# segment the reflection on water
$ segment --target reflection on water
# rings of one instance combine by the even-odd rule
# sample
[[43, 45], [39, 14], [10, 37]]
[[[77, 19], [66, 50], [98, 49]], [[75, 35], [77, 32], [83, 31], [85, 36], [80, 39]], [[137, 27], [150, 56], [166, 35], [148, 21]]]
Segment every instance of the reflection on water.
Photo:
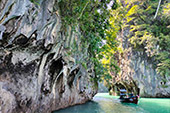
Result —
[[170, 113], [170, 99], [156, 99], [144, 98], [140, 99], [140, 101], [138, 105], [133, 104], [129, 103], [120, 103], [118, 98], [116, 97], [110, 96], [107, 94], [99, 94], [94, 97], [93, 101], [88, 102], [82, 105], [78, 105], [74, 106], [61, 110], [56, 111], [53, 113]]

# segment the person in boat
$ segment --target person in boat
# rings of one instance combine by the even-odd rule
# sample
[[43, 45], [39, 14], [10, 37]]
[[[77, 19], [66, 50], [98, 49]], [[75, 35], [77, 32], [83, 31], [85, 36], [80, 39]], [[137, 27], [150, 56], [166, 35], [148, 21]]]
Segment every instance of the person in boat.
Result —
[[132, 92], [131, 94], [130, 92], [129, 97], [130, 98], [131, 98], [135, 97]]
[[130, 95], [129, 93], [129, 101], [134, 101], [136, 99], [134, 95], [133, 94], [132, 92]]

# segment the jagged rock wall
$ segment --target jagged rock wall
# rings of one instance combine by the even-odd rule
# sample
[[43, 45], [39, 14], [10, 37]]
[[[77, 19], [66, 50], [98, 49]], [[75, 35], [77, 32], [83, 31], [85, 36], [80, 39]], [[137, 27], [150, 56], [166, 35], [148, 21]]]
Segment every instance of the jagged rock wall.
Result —
[[143, 47], [143, 49], [134, 49], [133, 47], [130, 43], [129, 38], [127, 38], [129, 34], [130, 33], [128, 28], [127, 28], [123, 30], [118, 37], [118, 39], [121, 43], [121, 47], [123, 48], [123, 53], [120, 53], [116, 56], [118, 56], [118, 63], [120, 67], [121, 71], [119, 75], [117, 76], [115, 76], [114, 80], [113, 93], [118, 93], [120, 88], [126, 88], [129, 92], [133, 92], [137, 94], [139, 92], [140, 92], [140, 96], [145, 97], [170, 97], [170, 77], [168, 78], [167, 76], [166, 78], [159, 75], [156, 71], [156, 67], [154, 67], [154, 63], [155, 65], [156, 63], [153, 56], [152, 58], [148, 56], [146, 51]]
[[[86, 45], [84, 46], [81, 40], [81, 35], [78, 26], [75, 26], [76, 30], [69, 26], [63, 29], [62, 26], [61, 18], [59, 14], [58, 0], [40, 0], [39, 4], [34, 4], [28, 0], [0, 0], [0, 112], [5, 113], [31, 113], [36, 112], [47, 113], [57, 109], [64, 108], [71, 105], [83, 103], [91, 99], [96, 93], [96, 84], [92, 82], [92, 78], [95, 77], [93, 69], [93, 64], [90, 62], [89, 57], [87, 50], [88, 46]], [[87, 66], [82, 66], [83, 62]]]

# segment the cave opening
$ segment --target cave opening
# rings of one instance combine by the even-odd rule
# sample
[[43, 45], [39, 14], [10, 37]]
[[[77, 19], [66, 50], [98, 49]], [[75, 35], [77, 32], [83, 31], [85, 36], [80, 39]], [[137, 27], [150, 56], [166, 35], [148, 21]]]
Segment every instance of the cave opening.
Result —
[[58, 77], [58, 75], [63, 68], [63, 65], [62, 58], [57, 59], [59, 60], [53, 60], [50, 66], [49, 75], [50, 73], [51, 79], [54, 83], [53, 79], [54, 81], [57, 75]]

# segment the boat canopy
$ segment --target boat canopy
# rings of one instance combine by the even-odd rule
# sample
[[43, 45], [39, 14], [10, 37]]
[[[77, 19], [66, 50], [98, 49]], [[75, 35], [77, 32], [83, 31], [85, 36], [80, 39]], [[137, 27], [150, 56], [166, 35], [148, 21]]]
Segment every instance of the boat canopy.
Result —
[[124, 89], [120, 89], [120, 92], [126, 92], [126, 90]]

